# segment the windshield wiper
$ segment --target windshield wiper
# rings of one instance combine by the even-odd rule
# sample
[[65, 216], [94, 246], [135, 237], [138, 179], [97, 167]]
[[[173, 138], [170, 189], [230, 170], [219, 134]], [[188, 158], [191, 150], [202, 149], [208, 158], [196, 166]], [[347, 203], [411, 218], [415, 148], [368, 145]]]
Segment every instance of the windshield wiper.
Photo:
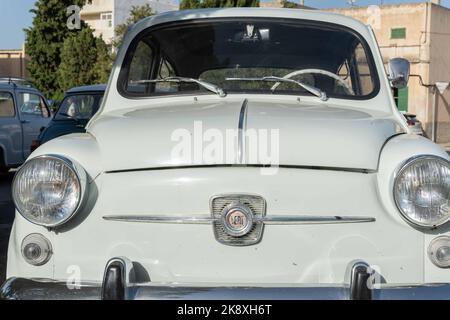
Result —
[[223, 89], [216, 85], [199, 79], [173, 76], [174, 77], [168, 77], [160, 79], [154, 79], [130, 81], [133, 84], [157, 83], [165, 82], [186, 83], [195, 83], [211, 92], [215, 93], [221, 97], [225, 97], [226, 93]]
[[301, 87], [310, 93], [318, 97], [323, 101], [326, 101], [328, 98], [325, 92], [321, 90], [320, 89], [309, 85], [297, 80], [292, 79], [288, 79], [280, 77], [272, 76], [267, 76], [263, 77], [256, 77], [252, 78], [247, 77], [239, 78], [227, 78], [224, 80], [229, 81], [256, 81], [277, 82], [294, 83]]

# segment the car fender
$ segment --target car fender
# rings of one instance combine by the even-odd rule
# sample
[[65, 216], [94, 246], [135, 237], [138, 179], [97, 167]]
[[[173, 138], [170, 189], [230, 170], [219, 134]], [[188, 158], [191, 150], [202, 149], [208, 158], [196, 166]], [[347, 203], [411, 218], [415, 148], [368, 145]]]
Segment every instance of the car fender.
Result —
[[393, 195], [394, 181], [398, 172], [408, 159], [423, 155], [432, 155], [450, 160], [449, 155], [440, 146], [421, 136], [412, 134], [404, 134], [395, 136], [387, 141], [382, 150], [380, 156], [377, 177], [377, 181], [380, 199], [387, 212], [393, 215], [391, 216], [400, 223], [407, 225], [406, 221], [404, 221], [396, 206]]

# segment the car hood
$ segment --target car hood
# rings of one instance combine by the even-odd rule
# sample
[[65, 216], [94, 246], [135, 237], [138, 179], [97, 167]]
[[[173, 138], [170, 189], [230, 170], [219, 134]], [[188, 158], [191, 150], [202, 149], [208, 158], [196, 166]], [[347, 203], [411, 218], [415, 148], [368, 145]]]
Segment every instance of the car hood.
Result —
[[371, 170], [377, 170], [380, 152], [386, 140], [401, 131], [400, 127], [391, 115], [373, 113], [325, 103], [310, 103], [294, 101], [286, 102], [280, 100], [276, 102], [252, 99], [236, 99], [227, 98], [212, 102], [202, 102], [194, 100], [173, 104], [161, 103], [102, 114], [89, 126], [88, 131], [97, 140], [101, 155], [102, 165], [105, 171], [116, 171], [176, 167], [215, 165], [270, 165]]

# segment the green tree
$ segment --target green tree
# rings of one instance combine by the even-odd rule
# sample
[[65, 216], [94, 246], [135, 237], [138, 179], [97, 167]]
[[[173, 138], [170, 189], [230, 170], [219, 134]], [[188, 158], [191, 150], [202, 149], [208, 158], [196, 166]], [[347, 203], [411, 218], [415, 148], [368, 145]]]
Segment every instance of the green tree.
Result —
[[296, 3], [291, 1], [285, 0], [284, 0], [281, 2], [283, 6], [283, 8], [294, 8], [294, 9], [299, 7], [300, 6]]
[[61, 53], [61, 63], [57, 71], [57, 79], [61, 89], [64, 91], [75, 86], [88, 85], [102, 83], [106, 82], [111, 68], [111, 59], [106, 45], [102, 38], [95, 38], [93, 31], [90, 27], [85, 27], [80, 31], [71, 35], [64, 41]]
[[[26, 52], [30, 56], [31, 60], [27, 66], [34, 84], [50, 98], [62, 90], [57, 79], [57, 71], [61, 61], [61, 51], [64, 41], [69, 35], [77, 32], [78, 30], [71, 31], [67, 26], [68, 17], [67, 10], [69, 6], [76, 5], [81, 7], [88, 1], [84, 0], [38, 0], [35, 4], [35, 8], [30, 11], [34, 14], [32, 26], [25, 30], [26, 34]], [[86, 25], [82, 22], [82, 26]]]
[[259, 0], [180, 0], [180, 9], [191, 9], [208, 8], [231, 7], [259, 7]]
[[134, 24], [140, 20], [145, 18], [157, 14], [153, 10], [149, 4], [147, 4], [140, 6], [131, 6], [130, 14], [125, 23], [118, 25], [115, 30], [116, 37], [113, 42], [113, 46], [116, 48], [119, 48], [127, 31], [130, 26]]

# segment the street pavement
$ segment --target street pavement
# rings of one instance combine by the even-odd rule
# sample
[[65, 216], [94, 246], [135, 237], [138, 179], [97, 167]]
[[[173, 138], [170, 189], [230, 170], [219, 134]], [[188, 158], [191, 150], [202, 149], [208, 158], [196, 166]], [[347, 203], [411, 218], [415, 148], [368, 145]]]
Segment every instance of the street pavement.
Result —
[[10, 173], [6, 175], [0, 174], [0, 285], [5, 280], [6, 274], [6, 262], [8, 241], [12, 223], [14, 219], [14, 207], [11, 196], [11, 184], [14, 174]]

